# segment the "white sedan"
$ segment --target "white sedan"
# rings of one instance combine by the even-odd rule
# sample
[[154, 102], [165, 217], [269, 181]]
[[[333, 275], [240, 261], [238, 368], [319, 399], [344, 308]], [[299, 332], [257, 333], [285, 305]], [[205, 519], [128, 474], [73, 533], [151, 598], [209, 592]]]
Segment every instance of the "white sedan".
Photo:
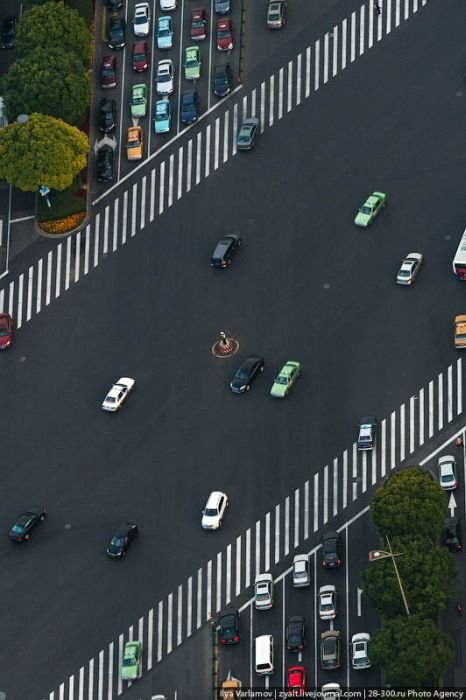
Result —
[[113, 385], [102, 403], [102, 409], [106, 411], [114, 412], [118, 410], [134, 387], [135, 383], [134, 379], [126, 377], [122, 377]]
[[202, 517], [201, 524], [204, 530], [216, 530], [221, 526], [226, 509], [228, 506], [228, 496], [224, 493], [219, 491], [215, 491], [210, 494], [205, 507], [202, 513]]
[[293, 562], [292, 578], [294, 587], [301, 587], [310, 585], [310, 562], [309, 555], [305, 554], [295, 555]]
[[319, 617], [323, 620], [330, 620], [335, 618], [337, 613], [336, 598], [336, 587], [333, 585], [326, 585], [320, 587], [318, 596], [319, 600]]
[[264, 610], [272, 608], [273, 604], [273, 598], [274, 584], [272, 575], [267, 573], [257, 575], [254, 586], [255, 600], [255, 608], [259, 610]]
[[150, 31], [150, 8], [148, 2], [142, 2], [135, 5], [134, 10], [133, 21], [133, 25], [134, 33], [136, 37], [145, 37], [149, 35]]
[[174, 69], [172, 60], [169, 59], [159, 60], [157, 67], [156, 80], [156, 90], [159, 95], [168, 95], [174, 92]]
[[166, 11], [175, 10], [177, 6], [177, 0], [160, 0], [160, 7], [161, 11]]
[[397, 274], [396, 282], [400, 285], [408, 286], [413, 284], [420, 269], [423, 261], [423, 254], [417, 253], [410, 253], [405, 257]]

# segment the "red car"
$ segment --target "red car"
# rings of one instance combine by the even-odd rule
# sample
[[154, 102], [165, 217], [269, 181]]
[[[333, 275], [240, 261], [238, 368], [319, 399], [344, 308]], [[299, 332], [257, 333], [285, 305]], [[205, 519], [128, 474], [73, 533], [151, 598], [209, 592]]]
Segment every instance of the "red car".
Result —
[[202, 40], [206, 39], [207, 32], [207, 28], [206, 13], [204, 8], [200, 8], [192, 10], [191, 15], [191, 40], [195, 41], [198, 40]]
[[227, 51], [233, 49], [234, 44], [231, 18], [227, 17], [228, 18], [222, 18], [217, 20], [217, 49], [220, 51]]
[[306, 689], [306, 672], [304, 666], [295, 666], [288, 669], [287, 675], [288, 681], [288, 689], [292, 691], [291, 697], [300, 697]]
[[4, 350], [11, 346], [13, 341], [13, 322], [11, 316], [7, 313], [0, 313], [0, 350]]
[[149, 55], [148, 46], [146, 41], [138, 41], [133, 44], [132, 64], [134, 71], [139, 72], [143, 72], [147, 70], [149, 65]]
[[102, 60], [101, 75], [101, 88], [112, 88], [117, 85], [116, 70], [116, 56], [112, 55], [104, 56]]

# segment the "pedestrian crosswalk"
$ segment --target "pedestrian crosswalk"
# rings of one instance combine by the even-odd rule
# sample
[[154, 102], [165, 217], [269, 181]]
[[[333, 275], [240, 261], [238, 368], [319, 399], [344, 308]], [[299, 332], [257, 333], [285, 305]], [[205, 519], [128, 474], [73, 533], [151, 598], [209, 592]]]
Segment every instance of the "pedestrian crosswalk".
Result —
[[231, 603], [237, 604], [239, 596], [248, 591], [258, 574], [272, 570], [300, 548], [308, 552], [315, 544], [317, 536], [334, 517], [339, 515], [364, 495], [369, 496], [378, 483], [398, 466], [409, 463], [415, 452], [429, 440], [463, 414], [463, 375], [461, 357], [380, 422], [376, 446], [372, 452], [358, 451], [355, 443], [308, 479], [196, 571], [120, 635], [49, 695], [48, 700], [109, 700], [122, 694], [121, 661], [124, 642], [136, 638], [144, 643], [143, 673], [149, 671], [188, 639], [215, 614]]
[[13, 279], [5, 278], [6, 284], [0, 291], [0, 311], [7, 311], [15, 317], [17, 329], [100, 264], [104, 256], [119, 249], [138, 233], [148, 229], [153, 222], [196, 186], [227, 163], [237, 153], [236, 137], [240, 123], [246, 116], [257, 115], [260, 119], [262, 132], [276, 123], [322, 88], [325, 84], [404, 22], [415, 15], [428, 0], [380, 0], [381, 13], [377, 14], [373, 2], [366, 2], [276, 72], [246, 94], [240, 90], [224, 103], [223, 112], [217, 107], [205, 115], [195, 127], [187, 129], [174, 139], [170, 148], [165, 147], [97, 199], [91, 221], [76, 237], [75, 251], [70, 238], [60, 243], [43, 258]]

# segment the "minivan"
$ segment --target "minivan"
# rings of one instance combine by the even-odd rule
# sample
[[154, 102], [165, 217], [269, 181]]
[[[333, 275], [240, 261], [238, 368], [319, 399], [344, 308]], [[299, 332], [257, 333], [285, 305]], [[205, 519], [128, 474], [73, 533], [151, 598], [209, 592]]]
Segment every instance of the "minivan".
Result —
[[274, 671], [274, 643], [272, 635], [262, 635], [255, 638], [255, 670], [258, 675], [271, 675]]

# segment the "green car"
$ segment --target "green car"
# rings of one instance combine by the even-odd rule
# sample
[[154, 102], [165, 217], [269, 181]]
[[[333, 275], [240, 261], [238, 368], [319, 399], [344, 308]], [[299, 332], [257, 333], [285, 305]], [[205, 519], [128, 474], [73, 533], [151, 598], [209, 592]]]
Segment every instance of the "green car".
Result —
[[367, 228], [372, 222], [386, 204], [387, 198], [387, 194], [380, 192], [373, 192], [359, 210], [354, 221], [357, 226]]
[[141, 676], [142, 672], [142, 643], [139, 641], [130, 641], [125, 644], [123, 655], [121, 671], [121, 676], [123, 680], [130, 681], [135, 680]]
[[200, 48], [195, 46], [185, 48], [185, 64], [184, 62], [185, 78], [188, 80], [196, 80], [200, 78], [201, 67], [200, 52]]
[[301, 363], [294, 361], [287, 361], [275, 379], [270, 393], [273, 397], [280, 398], [284, 398], [289, 392], [299, 375], [301, 370]]
[[130, 104], [131, 108], [131, 116], [135, 118], [144, 117], [147, 112], [147, 88], [146, 84], [137, 84], [132, 86], [131, 93], [131, 100]]

